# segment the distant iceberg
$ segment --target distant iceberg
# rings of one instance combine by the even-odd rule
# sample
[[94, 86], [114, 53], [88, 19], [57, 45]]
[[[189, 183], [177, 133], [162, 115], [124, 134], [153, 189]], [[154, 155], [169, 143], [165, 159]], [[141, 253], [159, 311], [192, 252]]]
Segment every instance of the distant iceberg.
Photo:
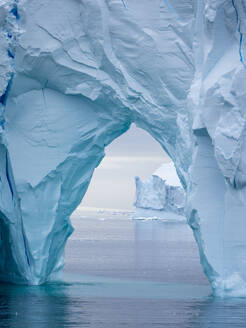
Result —
[[168, 219], [185, 220], [184, 216], [185, 202], [185, 192], [181, 185], [179, 180], [173, 163], [164, 163], [159, 169], [155, 171], [149, 179], [145, 181], [143, 181], [138, 177], [135, 178], [136, 186], [136, 200], [134, 205], [136, 206], [136, 212], [135, 217], [142, 216], [147, 216], [145, 217], [154, 216], [160, 218]]

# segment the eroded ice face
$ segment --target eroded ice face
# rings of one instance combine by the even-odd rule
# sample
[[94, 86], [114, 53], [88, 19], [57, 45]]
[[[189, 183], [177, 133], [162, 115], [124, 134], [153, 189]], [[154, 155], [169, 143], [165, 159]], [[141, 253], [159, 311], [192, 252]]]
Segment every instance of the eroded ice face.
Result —
[[[237, 272], [240, 281], [244, 281], [245, 264], [244, 204], [245, 182], [244, 137], [245, 72], [244, 63], [244, 8], [242, 2], [200, 1], [123, 1], [118, 0], [106, 1], [24, 0], [17, 5], [10, 2], [1, 4], [1, 50], [5, 54], [1, 59], [3, 70], [0, 86], [3, 94], [2, 105], [5, 109], [2, 125], [3, 131], [1, 173], [2, 188], [0, 201], [3, 228], [10, 244], [3, 238], [2, 249], [4, 260], [1, 265], [4, 279], [23, 282], [42, 283], [62, 267], [64, 244], [72, 230], [69, 217], [85, 193], [94, 169], [104, 156], [104, 147], [127, 130], [132, 122], [149, 132], [162, 146], [172, 158], [180, 179], [188, 194], [187, 216], [195, 234], [200, 251], [202, 265], [214, 288], [218, 290], [231, 290], [224, 282]], [[7, 93], [5, 91], [12, 72], [14, 71]]]
[[[9, 47], [15, 47], [15, 55], [12, 59], [15, 69], [7, 99], [4, 117], [4, 137], [8, 146], [4, 150], [10, 164], [8, 171], [2, 170], [3, 181], [7, 180], [6, 186], [14, 203], [7, 208], [6, 196], [1, 202], [8, 232], [13, 243], [9, 252], [16, 253], [16, 248], [20, 249], [19, 264], [15, 258], [10, 268], [19, 279], [33, 283], [42, 283], [54, 272], [58, 271], [63, 262], [63, 250], [66, 239], [72, 230], [68, 217], [80, 202], [86, 190], [94, 169], [100, 162], [104, 155], [104, 147], [127, 130], [133, 121], [146, 130], [173, 156], [184, 165], [178, 165], [180, 176], [185, 184], [189, 160], [190, 144], [187, 144], [187, 152], [179, 157], [175, 155], [181, 142], [186, 143], [177, 132], [177, 120], [189, 122], [184, 111], [187, 91], [192, 79], [193, 66], [186, 54], [191, 52], [191, 42], [182, 45], [173, 43], [177, 36], [177, 29], [181, 32], [184, 27], [186, 32], [191, 30], [193, 12], [190, 2], [185, 11], [179, 8], [182, 24], [173, 18], [173, 14], [165, 4], [133, 1], [125, 6], [119, 1], [106, 2], [82, 1], [52, 1], [31, 1], [22, 1], [12, 13], [6, 9], [7, 21], [11, 20], [15, 26], [15, 35], [21, 33], [17, 41], [8, 40]], [[9, 231], [10, 216], [17, 217], [17, 212], [20, 220], [16, 221], [14, 231]], [[9, 272], [3, 270], [5, 279], [11, 279]], [[174, 60], [173, 52], [182, 55]], [[18, 243], [16, 236], [17, 231], [21, 231]], [[168, 65], [168, 69], [163, 67], [164, 60]]]

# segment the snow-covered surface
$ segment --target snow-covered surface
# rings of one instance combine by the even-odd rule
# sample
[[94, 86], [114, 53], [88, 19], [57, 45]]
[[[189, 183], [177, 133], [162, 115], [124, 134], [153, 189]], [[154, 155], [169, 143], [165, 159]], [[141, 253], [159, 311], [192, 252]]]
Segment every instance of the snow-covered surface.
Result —
[[127, 130], [132, 122], [149, 132], [165, 149], [173, 161], [182, 185], [187, 191], [187, 216], [198, 244], [202, 266], [215, 292], [220, 295], [236, 295], [238, 290], [246, 290], [246, 148], [246, 117], [245, 113], [246, 93], [245, 37], [246, 29], [246, 13], [243, 1], [197, 0], [152, 0], [111, 1], [80, 0], [27, 0], [11, 1], [1, 0], [0, 5], [0, 53], [1, 137], [0, 188], [1, 234], [0, 265], [1, 279], [22, 283], [40, 284], [58, 274], [63, 265], [63, 256], [65, 243], [72, 230], [69, 217], [83, 198], [94, 170], [104, 156], [104, 147]]

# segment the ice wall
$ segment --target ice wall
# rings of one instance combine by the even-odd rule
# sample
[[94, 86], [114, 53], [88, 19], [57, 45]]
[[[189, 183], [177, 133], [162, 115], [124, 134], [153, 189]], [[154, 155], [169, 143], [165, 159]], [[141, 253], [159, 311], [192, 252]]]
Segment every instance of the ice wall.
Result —
[[[175, 213], [179, 215], [184, 215], [185, 199], [185, 193], [183, 189], [180, 185], [173, 163], [166, 163], [161, 166], [150, 178], [145, 181], [143, 181], [138, 177], [135, 178], [136, 186], [136, 199], [135, 204], [136, 208], [149, 209], [153, 210], [170, 212]], [[174, 185], [171, 184], [173, 181]]]
[[199, 2], [196, 14], [196, 29], [193, 46], [194, 52], [195, 74], [188, 99], [189, 103], [189, 108], [193, 114], [193, 123], [192, 127], [195, 138], [195, 145], [190, 169], [189, 200], [189, 222], [193, 229], [200, 249], [202, 265], [216, 293], [221, 296], [226, 295], [238, 295], [238, 291], [245, 294], [246, 266], [246, 257], [245, 218], [246, 208], [245, 198], [246, 194], [245, 183], [245, 120], [245, 79], [246, 75], [244, 54], [245, 42], [244, 38], [245, 30], [245, 17], [246, 13], [244, 1], [213, 1]]
[[55, 276], [62, 269], [64, 245], [72, 230], [69, 217], [83, 197], [95, 168], [104, 157], [104, 147], [127, 130], [132, 122], [149, 132], [169, 154], [173, 161], [188, 196], [187, 215], [199, 247], [202, 265], [215, 292], [221, 295], [236, 295], [238, 288], [245, 288], [246, 274], [245, 194], [246, 190], [245, 113], [245, 12], [244, 0], [223, 1], [219, 0], [151, 0], [68, 0], [24, 0], [14, 1], [1, 0], [0, 5], [0, 78], [1, 110], [0, 215], [1, 219], [0, 270], [1, 279], [22, 283], [40, 284]]

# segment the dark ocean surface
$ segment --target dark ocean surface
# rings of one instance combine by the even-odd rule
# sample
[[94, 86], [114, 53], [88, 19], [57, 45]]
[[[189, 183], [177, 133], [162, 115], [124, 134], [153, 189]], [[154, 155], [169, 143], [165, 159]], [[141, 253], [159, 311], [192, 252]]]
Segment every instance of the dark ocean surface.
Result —
[[67, 245], [66, 254], [66, 263], [63, 276], [61, 281], [40, 286], [17, 286], [4, 284], [0, 284], [0, 327], [22, 328], [59, 328], [68, 327], [113, 328], [124, 327], [129, 328], [172, 327], [189, 328], [187, 327], [223, 328], [246, 327], [246, 301], [242, 299], [216, 299], [211, 296], [211, 290], [200, 266], [198, 253], [191, 230], [185, 223], [165, 222], [157, 220], [131, 220], [131, 213], [115, 212], [93, 212], [76, 212], [72, 220], [75, 230]]

